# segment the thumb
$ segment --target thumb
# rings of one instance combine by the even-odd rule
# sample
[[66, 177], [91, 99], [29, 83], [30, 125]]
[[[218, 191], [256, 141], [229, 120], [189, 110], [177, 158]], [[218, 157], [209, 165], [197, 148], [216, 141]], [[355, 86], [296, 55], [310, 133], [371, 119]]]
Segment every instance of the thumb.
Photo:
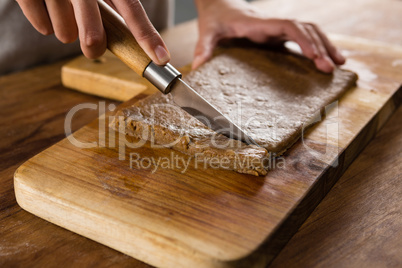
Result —
[[192, 69], [196, 69], [212, 57], [213, 51], [218, 41], [214, 34], [210, 33], [201, 34], [203, 33], [201, 33], [197, 42], [194, 55], [194, 59], [192, 65]]
[[123, 1], [111, 0], [114, 6], [124, 19], [128, 27], [139, 44], [145, 52], [155, 63], [159, 65], [163, 65], [169, 62], [170, 58], [170, 54], [163, 40], [152, 24], [149, 20], [143, 7], [139, 0], [129, 0]]

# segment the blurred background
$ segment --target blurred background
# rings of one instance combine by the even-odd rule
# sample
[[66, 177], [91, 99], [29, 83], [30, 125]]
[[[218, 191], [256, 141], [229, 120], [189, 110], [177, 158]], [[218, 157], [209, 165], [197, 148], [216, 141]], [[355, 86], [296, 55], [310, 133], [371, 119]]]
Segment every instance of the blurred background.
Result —
[[[174, 23], [176, 24], [187, 21], [193, 19], [197, 17], [197, 13], [194, 2], [193, 0], [175, 0], [175, 19]], [[250, 2], [255, 0], [246, 0]]]
[[193, 19], [197, 17], [197, 12], [195, 6], [194, 1], [190, 0], [175, 0], [175, 19], [174, 23], [176, 24]]

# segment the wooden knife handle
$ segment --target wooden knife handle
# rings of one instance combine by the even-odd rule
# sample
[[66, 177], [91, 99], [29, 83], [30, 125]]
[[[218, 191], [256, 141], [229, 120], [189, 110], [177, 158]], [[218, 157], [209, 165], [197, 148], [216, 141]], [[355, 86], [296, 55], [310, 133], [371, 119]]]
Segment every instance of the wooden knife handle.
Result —
[[128, 28], [122, 17], [106, 3], [101, 0], [98, 1], [103, 23], [107, 37], [107, 48], [138, 74], [142, 76], [145, 69], [151, 61], [149, 57], [140, 46]]

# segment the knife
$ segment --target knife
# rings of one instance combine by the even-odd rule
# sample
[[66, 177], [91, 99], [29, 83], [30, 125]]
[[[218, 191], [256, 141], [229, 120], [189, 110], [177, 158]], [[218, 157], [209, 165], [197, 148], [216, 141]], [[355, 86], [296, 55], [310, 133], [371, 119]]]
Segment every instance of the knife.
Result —
[[107, 37], [107, 45], [109, 50], [138, 74], [145, 78], [149, 81], [164, 94], [171, 94], [173, 100], [177, 105], [211, 129], [228, 137], [234, 139], [250, 144], [260, 146], [238, 126], [223, 114], [181, 79], [182, 74], [169, 63], [163, 66], [159, 66], [152, 61], [139, 45], [131, 33], [123, 19], [115, 10], [102, 0], [98, 0], [103, 23]]

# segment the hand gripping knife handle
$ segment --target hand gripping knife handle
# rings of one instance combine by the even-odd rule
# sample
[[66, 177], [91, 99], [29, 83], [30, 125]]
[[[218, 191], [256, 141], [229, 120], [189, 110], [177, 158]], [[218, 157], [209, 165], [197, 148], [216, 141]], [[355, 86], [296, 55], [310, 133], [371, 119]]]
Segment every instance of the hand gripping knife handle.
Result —
[[170, 92], [172, 86], [178, 78], [181, 78], [182, 74], [169, 63], [163, 66], [156, 65], [143, 50], [133, 36], [127, 26], [122, 17], [106, 3], [102, 0], [98, 0], [98, 3], [107, 37], [107, 48], [138, 74], [144, 77], [148, 80], [163, 93], [166, 94]]

